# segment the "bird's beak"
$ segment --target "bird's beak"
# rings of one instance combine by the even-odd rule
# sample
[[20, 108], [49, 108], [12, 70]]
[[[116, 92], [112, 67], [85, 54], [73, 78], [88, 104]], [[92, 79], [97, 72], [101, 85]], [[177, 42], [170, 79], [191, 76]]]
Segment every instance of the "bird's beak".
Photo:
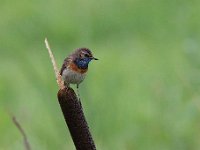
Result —
[[94, 58], [96, 57], [92, 57], [90, 58], [94, 60], [98, 60], [100, 59]]

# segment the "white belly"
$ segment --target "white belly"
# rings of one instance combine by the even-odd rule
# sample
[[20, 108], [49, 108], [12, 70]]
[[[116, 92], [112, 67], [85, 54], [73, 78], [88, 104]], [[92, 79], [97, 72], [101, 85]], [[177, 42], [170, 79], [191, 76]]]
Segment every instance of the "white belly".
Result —
[[65, 82], [65, 83], [70, 84], [79, 84], [84, 80], [86, 73], [83, 74], [79, 73], [76, 72], [71, 70], [71, 69], [66, 68], [63, 72], [62, 75], [62, 77]]

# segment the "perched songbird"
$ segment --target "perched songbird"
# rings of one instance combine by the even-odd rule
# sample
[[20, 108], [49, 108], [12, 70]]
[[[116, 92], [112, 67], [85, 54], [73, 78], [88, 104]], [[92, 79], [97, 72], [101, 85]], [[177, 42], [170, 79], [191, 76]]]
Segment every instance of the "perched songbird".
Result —
[[78, 90], [79, 85], [84, 79], [86, 75], [88, 69], [88, 65], [91, 60], [98, 60], [98, 59], [93, 57], [92, 52], [87, 48], [78, 48], [64, 60], [64, 62], [60, 71], [60, 75], [61, 75], [64, 81], [66, 87], [67, 86], [68, 88], [69, 84], [76, 84]]

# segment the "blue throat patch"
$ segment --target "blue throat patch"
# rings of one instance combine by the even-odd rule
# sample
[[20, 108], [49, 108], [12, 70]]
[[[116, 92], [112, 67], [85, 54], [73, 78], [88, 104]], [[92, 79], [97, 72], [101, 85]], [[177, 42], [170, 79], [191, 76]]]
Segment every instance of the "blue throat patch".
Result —
[[83, 69], [87, 69], [88, 67], [89, 62], [93, 59], [89, 58], [86, 58], [80, 59], [79, 58], [74, 61], [75, 63], [78, 67], [78, 68]]

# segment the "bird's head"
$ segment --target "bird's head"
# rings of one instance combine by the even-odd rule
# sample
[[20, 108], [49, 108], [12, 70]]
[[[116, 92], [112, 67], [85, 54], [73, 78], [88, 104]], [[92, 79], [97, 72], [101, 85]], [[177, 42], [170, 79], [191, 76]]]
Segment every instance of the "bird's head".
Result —
[[98, 60], [97, 58], [93, 57], [93, 55], [91, 51], [87, 48], [78, 48], [75, 52], [76, 56], [74, 61], [77, 66], [82, 69], [87, 69], [88, 67], [89, 62], [92, 60]]

